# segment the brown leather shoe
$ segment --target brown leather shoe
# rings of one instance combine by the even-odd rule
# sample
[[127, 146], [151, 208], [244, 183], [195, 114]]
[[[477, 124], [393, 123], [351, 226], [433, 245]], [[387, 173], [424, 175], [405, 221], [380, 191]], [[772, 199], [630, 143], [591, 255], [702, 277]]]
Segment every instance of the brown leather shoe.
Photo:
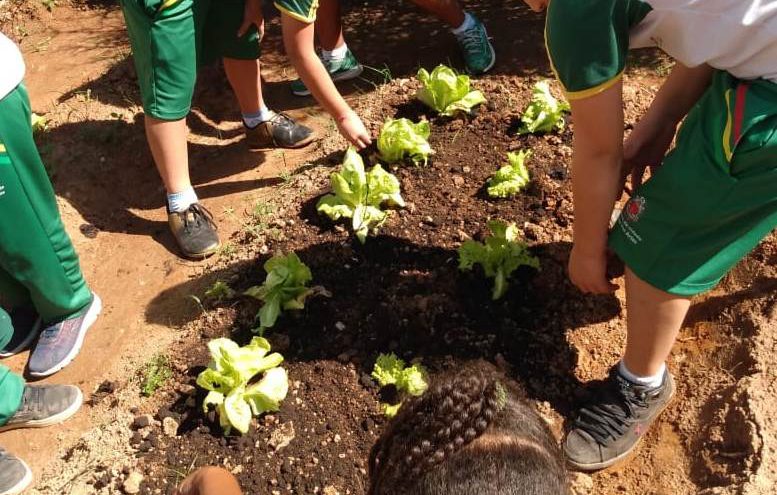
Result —
[[215, 253], [220, 246], [217, 228], [213, 220], [212, 214], [200, 204], [194, 203], [186, 210], [182, 212], [168, 212], [168, 220], [170, 228], [176, 241], [184, 256], [188, 258], [203, 259]]
[[263, 122], [252, 128], [246, 128], [246, 140], [247, 144], [250, 149], [285, 148], [300, 148], [308, 145], [315, 139], [315, 135], [312, 129], [297, 123], [290, 117], [283, 113], [276, 113], [270, 120]]

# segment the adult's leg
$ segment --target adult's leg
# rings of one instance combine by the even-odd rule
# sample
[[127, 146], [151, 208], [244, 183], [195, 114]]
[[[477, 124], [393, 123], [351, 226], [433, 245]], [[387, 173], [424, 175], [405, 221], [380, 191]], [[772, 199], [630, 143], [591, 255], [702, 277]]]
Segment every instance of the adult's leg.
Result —
[[[92, 300], [92, 295], [83, 277], [77, 255], [62, 223], [52, 187], [34, 142], [30, 122], [31, 112], [26, 90], [22, 84], [0, 101], [0, 268], [29, 291], [30, 298], [44, 321], [55, 322], [77, 314], [87, 307]], [[17, 289], [15, 299], [21, 297]], [[4, 284], [6, 289], [12, 284]]]

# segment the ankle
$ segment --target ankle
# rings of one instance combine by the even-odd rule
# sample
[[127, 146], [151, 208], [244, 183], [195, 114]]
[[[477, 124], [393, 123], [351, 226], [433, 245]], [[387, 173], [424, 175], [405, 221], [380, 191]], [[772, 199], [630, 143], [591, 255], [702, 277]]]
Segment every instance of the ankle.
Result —
[[656, 373], [643, 375], [644, 374], [638, 374], [633, 372], [628, 368], [623, 360], [621, 360], [618, 366], [618, 371], [621, 376], [630, 382], [635, 384], [652, 388], [658, 388], [663, 382], [664, 375], [666, 372], [666, 366], [663, 362]]
[[475, 26], [475, 18], [469, 13], [465, 11], [464, 19], [460, 26], [459, 26], [450, 30], [455, 35], [460, 35], [467, 31], [471, 29]]
[[258, 111], [246, 114], [242, 114], [243, 124], [250, 129], [254, 128], [258, 125], [271, 119], [275, 116], [275, 112], [271, 110], [264, 104], [262, 104]]
[[347, 45], [348, 44], [344, 43], [337, 47], [332, 50], [322, 50], [322, 58], [326, 60], [333, 61], [343, 60], [346, 56], [348, 49]]
[[189, 187], [181, 191], [167, 195], [167, 199], [168, 211], [172, 213], [177, 212], [179, 213], [185, 211], [193, 204], [197, 203], [198, 199], [193, 187], [189, 186]]

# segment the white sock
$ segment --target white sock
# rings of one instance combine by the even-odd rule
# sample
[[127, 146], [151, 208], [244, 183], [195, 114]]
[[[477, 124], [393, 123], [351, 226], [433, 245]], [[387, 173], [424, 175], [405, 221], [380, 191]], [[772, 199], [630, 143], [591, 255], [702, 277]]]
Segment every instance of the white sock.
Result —
[[168, 194], [167, 197], [168, 208], [170, 212], [182, 212], [189, 208], [189, 206], [198, 202], [198, 198], [193, 188], [191, 186], [184, 190], [176, 193]]
[[326, 60], [340, 60], [344, 59], [347, 53], [348, 49], [347, 44], [343, 43], [341, 46], [337, 47], [330, 51], [322, 49], [322, 57]]
[[465, 12], [464, 20], [460, 26], [451, 30], [454, 35], [459, 35], [470, 29], [472, 29], [475, 25], [475, 18], [467, 12]]
[[269, 120], [276, 115], [274, 111], [270, 110], [264, 103], [260, 108], [258, 112], [247, 114], [242, 114], [243, 121], [245, 125], [249, 128], [253, 128], [262, 123]]
[[651, 376], [640, 376], [636, 375], [629, 370], [628, 370], [623, 361], [620, 361], [618, 369], [620, 375], [629, 381], [636, 384], [654, 388], [661, 386], [666, 369], [666, 365], [662, 364], [658, 373]]

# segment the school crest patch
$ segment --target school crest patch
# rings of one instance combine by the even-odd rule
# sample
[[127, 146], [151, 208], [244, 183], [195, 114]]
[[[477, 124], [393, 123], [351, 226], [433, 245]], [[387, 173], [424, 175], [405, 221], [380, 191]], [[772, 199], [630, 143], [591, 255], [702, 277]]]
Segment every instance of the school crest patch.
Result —
[[646, 205], [646, 201], [644, 197], [640, 196], [635, 196], [629, 200], [625, 207], [624, 212], [628, 221], [633, 223], [638, 221], [645, 209]]

